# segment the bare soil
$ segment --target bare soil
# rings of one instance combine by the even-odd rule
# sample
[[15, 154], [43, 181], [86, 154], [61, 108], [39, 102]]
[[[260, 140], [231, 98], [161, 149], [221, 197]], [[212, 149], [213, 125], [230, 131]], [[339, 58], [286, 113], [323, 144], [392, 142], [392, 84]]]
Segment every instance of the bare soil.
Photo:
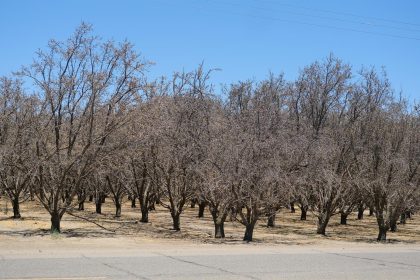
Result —
[[[177, 232], [172, 230], [172, 221], [168, 210], [157, 205], [156, 210], [150, 212], [149, 217], [150, 222], [145, 224], [139, 222], [140, 216], [140, 208], [131, 208], [131, 201], [126, 201], [123, 205], [121, 218], [114, 218], [115, 209], [112, 200], [108, 197], [102, 208], [102, 214], [95, 214], [95, 206], [93, 202], [86, 202], [84, 211], [71, 211], [76, 215], [89, 220], [89, 221], [65, 214], [61, 223], [62, 233], [58, 236], [49, 234], [50, 217], [47, 211], [36, 201], [27, 201], [21, 205], [21, 219], [17, 220], [10, 218], [13, 214], [11, 203], [3, 197], [0, 200], [0, 240], [12, 239], [18, 237], [63, 238], [75, 238], [79, 239], [90, 238], [132, 238], [144, 240], [163, 240], [186, 241], [194, 243], [214, 243], [241, 244], [244, 232], [244, 226], [234, 221], [227, 221], [225, 225], [226, 238], [222, 240], [213, 238], [214, 232], [213, 222], [210, 215], [206, 209], [204, 218], [197, 218], [198, 206], [194, 208], [186, 207], [181, 217], [181, 231]], [[308, 211], [307, 221], [300, 221], [300, 213], [298, 208], [294, 214], [287, 209], [283, 209], [278, 212], [276, 220], [276, 227], [267, 229], [265, 220], [261, 220], [256, 226], [254, 234], [254, 244], [313, 245], [348, 243], [361, 244], [376, 243], [377, 230], [376, 218], [365, 213], [364, 220], [357, 220], [356, 212], [348, 216], [348, 225], [340, 225], [340, 215], [333, 216], [327, 228], [327, 236], [316, 235], [316, 218]], [[388, 232], [388, 243], [409, 244], [420, 244], [420, 218], [415, 214], [405, 225], [398, 225], [397, 233]]]

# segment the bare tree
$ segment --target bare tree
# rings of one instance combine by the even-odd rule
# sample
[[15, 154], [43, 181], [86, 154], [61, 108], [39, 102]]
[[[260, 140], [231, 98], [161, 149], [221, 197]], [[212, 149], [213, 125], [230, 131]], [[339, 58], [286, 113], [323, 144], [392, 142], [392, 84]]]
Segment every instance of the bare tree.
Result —
[[230, 151], [226, 152], [230, 162], [230, 169], [225, 171], [231, 174], [230, 183], [238, 219], [245, 227], [244, 241], [252, 241], [254, 227], [262, 215], [274, 216], [285, 198], [284, 189], [285, 168], [281, 165], [282, 152], [285, 145], [281, 129], [284, 120], [281, 110], [283, 103], [282, 97], [283, 77], [271, 78], [261, 83], [254, 88], [251, 82], [233, 85], [229, 92], [229, 117], [228, 129], [231, 133], [228, 143]]
[[32, 183], [34, 171], [33, 167], [34, 163], [34, 143], [32, 136], [34, 132], [33, 122], [36, 115], [37, 105], [37, 100], [30, 96], [25, 95], [22, 88], [21, 81], [1, 77], [0, 82], [0, 186], [1, 190], [5, 193], [10, 200], [13, 206], [13, 218], [17, 219], [21, 217], [20, 210], [20, 203], [28, 199], [30, 196], [29, 188]]
[[349, 80], [351, 76], [351, 67], [340, 60], [331, 55], [322, 63], [316, 62], [303, 70], [295, 85], [296, 97], [292, 98], [294, 106], [292, 111], [295, 118], [296, 126], [300, 133], [305, 133], [310, 140], [311, 146], [308, 150], [308, 169], [305, 175], [306, 179], [305, 185], [309, 187], [309, 192], [312, 202], [311, 208], [318, 219], [317, 234], [324, 234], [331, 216], [335, 214], [340, 202], [340, 197], [346, 185], [347, 170], [351, 164], [350, 151], [351, 142], [347, 141], [351, 122], [346, 116], [347, 101], [350, 90]]
[[385, 73], [379, 74], [373, 69], [362, 71], [363, 80], [361, 88], [368, 99], [367, 106], [366, 121], [361, 124], [364, 132], [363, 146], [364, 152], [359, 155], [358, 161], [363, 171], [363, 177], [367, 195], [373, 206], [379, 229], [377, 241], [385, 241], [388, 229], [396, 230], [396, 221], [404, 210], [411, 196], [416, 190], [416, 183], [409, 179], [417, 176], [415, 168], [410, 170], [410, 163], [408, 154], [410, 153], [410, 132], [409, 119], [404, 101], [394, 101], [391, 95], [392, 91]]
[[[268, 227], [274, 227], [279, 209], [287, 206], [293, 213], [296, 205], [301, 209], [301, 220], [306, 220], [308, 210], [317, 218], [317, 234], [324, 234], [332, 215], [341, 214], [341, 224], [346, 224], [348, 216], [357, 208], [359, 220], [367, 207], [375, 214], [379, 230], [378, 241], [384, 241], [389, 230], [396, 231], [398, 222], [405, 224], [413, 212], [418, 211], [420, 202], [420, 105], [410, 107], [403, 98], [394, 96], [385, 72], [380, 73], [373, 68], [363, 70], [353, 76], [350, 65], [331, 55], [304, 68], [295, 81], [286, 82], [283, 76], [270, 75], [262, 81], [244, 81], [223, 87], [222, 95], [217, 95], [210, 81], [211, 70], [205, 70], [202, 64], [193, 72], [175, 72], [171, 78], [162, 78], [149, 82], [142, 76], [148, 64], [135, 51], [129, 42], [104, 41], [92, 35], [90, 26], [83, 23], [66, 42], [50, 41], [47, 49], [38, 51], [33, 64], [16, 73], [20, 79], [0, 78], [0, 193], [4, 193], [13, 204], [14, 218], [20, 218], [20, 203], [35, 196], [51, 216], [51, 232], [59, 231], [63, 214], [77, 206], [82, 211], [86, 199], [95, 197], [96, 211], [100, 215], [105, 198], [110, 197], [115, 205], [115, 216], [120, 217], [124, 197], [131, 199], [133, 208], [138, 198], [142, 222], [149, 222], [149, 212], [156, 203], [169, 210], [174, 230], [181, 230], [180, 220], [186, 203], [198, 204], [200, 218], [208, 207], [213, 220], [215, 238], [225, 238], [224, 225], [229, 215], [245, 226], [244, 241], [252, 241], [257, 221], [266, 221]], [[23, 90], [23, 82], [31, 81], [35, 92], [32, 96]]]
[[88, 173], [89, 169], [101, 152], [108, 137], [118, 127], [124, 123], [116, 114], [121, 106], [130, 102], [132, 95], [137, 93], [140, 89], [145, 64], [134, 51], [130, 43], [115, 44], [113, 41], [101, 42], [98, 38], [91, 35], [91, 27], [83, 23], [76, 31], [72, 37], [65, 42], [60, 42], [53, 40], [49, 42], [47, 51], [38, 51], [33, 64], [29, 68], [24, 67], [20, 74], [30, 78], [38, 90], [42, 106], [39, 113], [40, 119], [36, 136], [36, 153], [38, 170], [36, 174], [37, 194], [39, 199], [51, 216], [51, 231], [60, 231], [60, 220], [72, 203], [75, 195], [81, 183]]
[[234, 200], [231, 193], [231, 177], [230, 145], [230, 138], [231, 133], [227, 124], [227, 120], [221, 102], [214, 102], [212, 106], [211, 115], [209, 115], [208, 127], [206, 137], [202, 138], [202, 146], [204, 150], [204, 160], [200, 161], [199, 174], [199, 182], [197, 190], [199, 197], [206, 202], [213, 220], [215, 231], [215, 238], [225, 238], [224, 225], [226, 220], [234, 205]]

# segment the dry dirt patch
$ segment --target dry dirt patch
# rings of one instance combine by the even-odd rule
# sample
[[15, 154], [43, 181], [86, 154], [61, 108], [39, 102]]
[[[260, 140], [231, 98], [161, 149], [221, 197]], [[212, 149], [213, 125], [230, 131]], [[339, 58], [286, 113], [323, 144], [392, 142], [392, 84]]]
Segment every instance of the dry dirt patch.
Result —
[[[65, 238], [69, 237], [80, 238], [139, 238], [145, 241], [153, 239], [165, 239], [186, 240], [197, 243], [226, 243], [231, 244], [242, 243], [244, 228], [241, 224], [233, 221], [227, 221], [225, 227], [226, 239], [217, 241], [213, 237], [213, 223], [209, 213], [205, 211], [205, 218], [197, 218], [198, 208], [186, 207], [181, 217], [181, 232], [172, 231], [172, 222], [169, 212], [158, 205], [156, 210], [150, 212], [149, 218], [150, 223], [145, 224], [138, 222], [140, 218], [140, 208], [131, 208], [129, 202], [124, 203], [121, 218], [114, 218], [114, 206], [111, 200], [107, 199], [102, 210], [103, 214], [95, 214], [95, 204], [89, 201], [85, 205], [85, 211], [72, 211], [77, 215], [103, 226], [106, 230], [88, 221], [66, 214], [63, 218], [61, 226], [63, 233], [59, 236], [52, 236], [52, 238]], [[366, 214], [363, 220], [357, 220], [355, 214], [350, 215], [348, 219], [348, 225], [339, 225], [339, 215], [333, 217], [327, 229], [327, 237], [315, 234], [316, 226], [315, 217], [308, 212], [308, 221], [300, 221], [300, 212], [292, 213], [287, 209], [283, 209], [277, 214], [276, 227], [268, 229], [265, 225], [266, 221], [262, 220], [257, 225], [254, 235], [255, 243], [299, 245], [304, 244], [330, 244], [336, 242], [349, 242], [374, 243], [377, 235], [377, 227], [375, 218]], [[49, 237], [50, 217], [44, 208], [35, 201], [29, 201], [21, 205], [21, 213], [23, 218], [19, 220], [10, 219], [12, 209], [10, 203], [3, 196], [0, 200], [0, 238], [23, 237]], [[396, 233], [389, 232], [388, 237], [391, 243], [420, 243], [420, 222], [416, 214], [408, 220], [406, 225], [399, 225]]]

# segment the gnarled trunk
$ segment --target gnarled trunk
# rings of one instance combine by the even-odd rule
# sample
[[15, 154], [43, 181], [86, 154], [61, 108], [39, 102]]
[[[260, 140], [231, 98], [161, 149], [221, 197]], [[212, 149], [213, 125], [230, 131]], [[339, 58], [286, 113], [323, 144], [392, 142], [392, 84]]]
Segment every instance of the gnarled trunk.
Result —
[[275, 227], [275, 223], [276, 213], [274, 212], [272, 214], [271, 212], [268, 216], [267, 225], [267, 227]]
[[180, 213], [176, 212], [177, 213], [171, 213], [172, 218], [173, 222], [173, 229], [176, 231], [180, 231]]
[[97, 214], [101, 214], [102, 207], [102, 203], [101, 199], [98, 199], [96, 202], [96, 212]]
[[402, 212], [404, 213], [401, 213], [400, 220], [400, 224], [406, 224], [406, 219], [407, 217], [406, 212]]
[[386, 236], [387, 232], [389, 229], [390, 225], [388, 221], [384, 218], [384, 214], [382, 210], [378, 209], [380, 210], [376, 210], [376, 213], [375, 213], [379, 230], [377, 241], [381, 241], [382, 242], [386, 241]]
[[224, 227], [224, 223], [227, 217], [227, 212], [223, 212], [221, 213], [220, 209], [216, 208], [218, 207], [216, 206], [211, 207], [213, 205], [211, 204], [210, 203], [210, 212], [213, 219], [215, 230], [215, 238], [225, 238]]
[[[249, 242], [253, 240], [253, 231], [256, 224], [260, 216], [259, 205], [259, 204], [255, 201], [249, 205], [245, 205], [242, 209], [236, 210], [237, 214], [239, 214], [241, 218], [240, 221], [245, 227], [245, 232], [243, 240]], [[243, 210], [247, 210], [244, 213]]]
[[86, 199], [86, 195], [85, 190], [79, 190], [78, 193], [78, 209], [79, 211], [83, 211], [84, 209], [84, 203]]
[[205, 202], [201, 202], [200, 201], [199, 206], [198, 218], [202, 218], [204, 217], [204, 213], [206, 205], [206, 203]]
[[115, 202], [116, 212], [115, 217], [119, 218], [120, 216], [121, 218], [121, 204], [117, 201]]
[[97, 193], [95, 199], [96, 213], [98, 214], [102, 214], [102, 203], [104, 203], [104, 199], [105, 195], [102, 193], [100, 191], [98, 195]]
[[397, 230], [397, 221], [393, 219], [390, 224], [390, 231], [392, 232], [396, 232]]
[[13, 207], [13, 211], [14, 215], [13, 218], [16, 219], [20, 219], [21, 217], [20, 210], [19, 199], [18, 197], [12, 200]]
[[53, 211], [51, 214], [51, 233], [60, 233], [61, 231], [60, 225], [61, 221], [61, 216], [58, 211]]
[[386, 240], [386, 236], [388, 229], [383, 227], [379, 227], [379, 233], [377, 239], [378, 242], [385, 242]]
[[140, 204], [141, 212], [141, 217], [140, 222], [144, 223], [148, 223], [149, 219], [148, 220], [149, 206], [145, 204]]
[[224, 222], [216, 223], [216, 222], [214, 223], [215, 229], [215, 238], [225, 238], [224, 227]]
[[318, 218], [317, 230], [317, 234], [320, 234], [325, 235], [326, 233], [326, 228], [328, 224], [329, 220], [331, 216], [325, 213], [322, 213]]
[[347, 224], [347, 220], [348, 214], [346, 213], [341, 213], [340, 222], [341, 225], [345, 225]]
[[300, 206], [301, 214], [300, 220], [302, 220], [302, 221], [307, 219], [307, 214], [308, 206], [302, 206], [301, 208]]
[[295, 213], [295, 211], [294, 202], [291, 202], [290, 205], [291, 213]]
[[255, 224], [256, 223], [251, 223], [247, 225], [246, 226], [245, 232], [244, 236], [243, 241], [251, 242], [253, 239], [253, 232]]
[[190, 208], [195, 208], [197, 202], [196, 199], [192, 199], [191, 201]]
[[363, 219], [364, 209], [363, 205], [360, 206], [359, 204], [358, 210], [358, 214], [357, 218], [358, 220], [362, 220]]

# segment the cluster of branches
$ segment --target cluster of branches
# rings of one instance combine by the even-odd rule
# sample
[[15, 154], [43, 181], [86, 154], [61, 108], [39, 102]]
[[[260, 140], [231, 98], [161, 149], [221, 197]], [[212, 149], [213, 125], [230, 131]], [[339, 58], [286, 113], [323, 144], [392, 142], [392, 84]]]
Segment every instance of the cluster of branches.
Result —
[[[217, 95], [210, 81], [211, 70], [207, 72], [201, 65], [193, 72], [176, 73], [170, 78], [147, 81], [144, 74], [149, 64], [135, 51], [130, 43], [104, 42], [91, 34], [91, 26], [82, 24], [71, 38], [64, 42], [50, 41], [47, 50], [38, 52], [32, 65], [23, 68], [11, 78], [0, 78], [0, 191], [12, 202], [15, 219], [20, 217], [19, 204], [28, 199], [35, 199], [41, 203], [51, 216], [51, 231], [60, 231], [61, 218], [76, 207], [83, 211], [85, 199], [95, 200], [97, 213], [101, 213], [101, 205], [107, 196], [111, 196], [116, 208], [116, 217], [120, 217], [124, 198], [131, 198], [133, 207], [139, 202], [142, 222], [149, 222], [149, 212], [158, 204], [168, 209], [175, 230], [180, 230], [183, 210], [190, 201], [200, 204], [200, 216], [207, 207], [214, 221], [216, 239], [224, 237], [224, 224], [227, 218], [235, 219], [245, 226], [244, 240], [252, 241], [255, 224], [262, 219], [268, 219], [268, 226], [274, 226], [276, 213], [283, 207], [299, 206], [304, 221], [308, 210], [318, 218], [317, 234], [325, 234], [330, 217], [339, 213], [344, 224], [349, 214], [357, 209], [359, 219], [363, 218], [363, 211], [368, 208], [375, 214], [379, 228], [378, 240], [386, 240], [387, 230], [395, 230], [399, 218], [403, 224], [420, 206], [420, 107], [411, 108], [401, 97], [395, 97], [385, 72], [371, 68], [353, 72], [350, 65], [331, 55], [325, 59], [305, 67], [295, 81], [286, 81], [282, 75], [270, 75], [266, 80], [239, 82], [223, 88]], [[22, 86], [29, 81], [34, 93], [29, 95]]]

